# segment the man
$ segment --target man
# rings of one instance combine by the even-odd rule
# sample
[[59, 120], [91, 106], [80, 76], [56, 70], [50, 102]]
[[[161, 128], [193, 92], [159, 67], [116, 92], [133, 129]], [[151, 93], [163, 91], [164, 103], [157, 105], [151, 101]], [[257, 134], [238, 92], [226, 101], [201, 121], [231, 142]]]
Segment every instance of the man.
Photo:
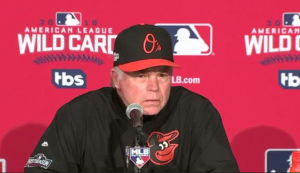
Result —
[[[53, 121], [40, 140], [37, 146], [25, 166], [25, 172], [37, 171], [74, 172], [133, 172], [135, 167], [132, 161], [128, 161], [128, 157], [125, 157], [127, 146], [134, 147], [136, 139], [136, 131], [130, 119], [125, 114], [126, 107], [133, 103], [140, 104], [144, 111], [143, 122], [143, 134], [146, 138], [141, 137], [140, 141], [142, 145], [150, 148], [150, 161], [137, 163], [143, 166], [140, 171], [147, 172], [239, 172], [238, 167], [231, 150], [218, 112], [207, 99], [182, 87], [171, 87], [171, 77], [173, 67], [178, 68], [173, 59], [171, 38], [165, 29], [151, 25], [136, 25], [123, 30], [116, 39], [114, 50], [114, 67], [110, 72], [113, 87], [108, 87], [87, 93], [74, 99], [60, 108]], [[144, 157], [140, 157], [130, 160], [140, 160]], [[47, 145], [42, 146], [46, 141]]]

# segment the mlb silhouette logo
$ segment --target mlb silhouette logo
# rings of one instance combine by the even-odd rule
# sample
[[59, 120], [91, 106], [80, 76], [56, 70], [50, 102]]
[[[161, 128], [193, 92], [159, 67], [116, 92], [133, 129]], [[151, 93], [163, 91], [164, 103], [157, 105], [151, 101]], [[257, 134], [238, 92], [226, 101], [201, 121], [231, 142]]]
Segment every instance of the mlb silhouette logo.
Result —
[[299, 27], [300, 25], [300, 12], [286, 12], [288, 13], [283, 13], [283, 26], [294, 27]]
[[[299, 154], [296, 154], [300, 152], [300, 149], [270, 149], [265, 152], [265, 172], [276, 173], [274, 172], [299, 172], [300, 168], [298, 164], [298, 163], [295, 162], [295, 160], [300, 160]], [[299, 168], [299, 170], [297, 171], [294, 170]]]
[[56, 15], [56, 25], [59, 26], [81, 26], [82, 16], [80, 12], [57, 12]]
[[156, 26], [162, 27], [168, 31], [172, 39], [173, 51], [173, 55], [199, 55], [206, 56], [211, 54], [212, 52], [213, 34], [213, 30], [211, 25], [209, 24], [182, 24], [178, 23], [166, 24], [162, 23], [160, 24], [156, 24]]
[[150, 148], [148, 147], [132, 147], [134, 148], [130, 148], [130, 152], [129, 157], [132, 162], [140, 169], [150, 160]]

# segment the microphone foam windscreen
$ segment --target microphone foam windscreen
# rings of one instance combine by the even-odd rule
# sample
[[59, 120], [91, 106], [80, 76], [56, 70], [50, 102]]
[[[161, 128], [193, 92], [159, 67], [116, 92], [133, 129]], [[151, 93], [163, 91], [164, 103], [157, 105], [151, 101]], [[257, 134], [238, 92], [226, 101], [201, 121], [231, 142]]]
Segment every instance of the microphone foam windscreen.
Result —
[[130, 114], [131, 111], [136, 109], [137, 110], [141, 112], [141, 115], [143, 115], [143, 111], [142, 107], [138, 104], [137, 103], [133, 103], [129, 105], [126, 110], [126, 114], [129, 119], [131, 119]]

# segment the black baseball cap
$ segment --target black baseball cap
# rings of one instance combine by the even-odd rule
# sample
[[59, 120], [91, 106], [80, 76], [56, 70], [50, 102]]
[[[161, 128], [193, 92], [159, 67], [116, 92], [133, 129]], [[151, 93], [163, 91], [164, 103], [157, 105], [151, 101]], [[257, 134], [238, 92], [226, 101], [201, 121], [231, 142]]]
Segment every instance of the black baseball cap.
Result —
[[171, 38], [168, 32], [164, 29], [160, 27], [154, 25], [144, 24], [138, 24], [130, 27], [120, 32], [117, 37], [115, 41], [114, 50], [114, 67], [119, 66], [122, 71], [129, 72], [137, 71], [156, 66], [169, 66], [179, 68], [180, 66], [174, 63], [173, 54], [172, 43]]

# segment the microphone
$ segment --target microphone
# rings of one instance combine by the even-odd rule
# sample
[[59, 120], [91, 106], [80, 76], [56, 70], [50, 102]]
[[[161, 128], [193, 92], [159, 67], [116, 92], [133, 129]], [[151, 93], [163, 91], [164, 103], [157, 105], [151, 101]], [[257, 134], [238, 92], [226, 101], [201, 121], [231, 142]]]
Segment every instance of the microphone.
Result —
[[129, 105], [126, 110], [126, 114], [129, 119], [132, 119], [133, 123], [133, 127], [134, 127], [139, 131], [141, 131], [143, 126], [143, 111], [142, 107], [138, 104], [137, 103], [133, 103]]

